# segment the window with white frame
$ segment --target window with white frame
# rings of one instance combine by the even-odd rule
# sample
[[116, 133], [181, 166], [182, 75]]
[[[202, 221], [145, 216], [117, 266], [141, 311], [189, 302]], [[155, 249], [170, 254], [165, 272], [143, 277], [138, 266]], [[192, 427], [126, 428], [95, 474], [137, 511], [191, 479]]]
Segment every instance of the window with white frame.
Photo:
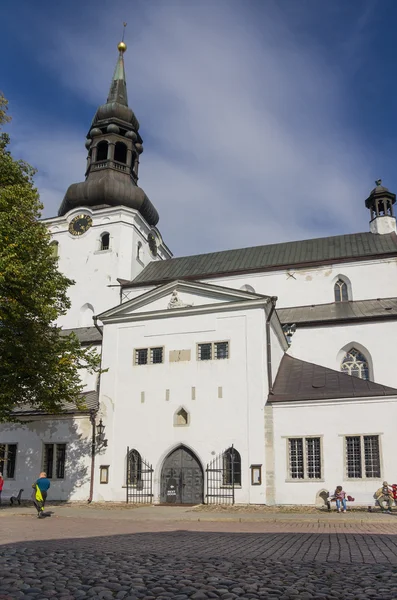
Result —
[[288, 438], [289, 465], [289, 478], [293, 480], [316, 479], [322, 479], [321, 444], [321, 437], [301, 437], [299, 438]]
[[49, 443], [44, 443], [43, 469], [46, 474], [48, 479], [65, 479], [66, 448], [66, 444], [64, 443], [57, 444]]
[[215, 359], [216, 360], [226, 359], [229, 358], [229, 341], [223, 341], [221, 342], [217, 342], [199, 343], [197, 346], [197, 356], [198, 360], [202, 361]]
[[164, 347], [153, 347], [151, 348], [145, 348], [135, 349], [134, 354], [134, 364], [136, 365], [159, 364], [163, 363], [164, 353]]
[[14, 479], [15, 477], [16, 458], [17, 452], [17, 444], [0, 444], [0, 473], [2, 473], [4, 479]]
[[354, 436], [346, 436], [345, 441], [346, 463], [346, 475], [348, 479], [377, 478], [381, 478], [381, 464], [379, 435], [356, 435]]
[[365, 380], [369, 380], [369, 367], [368, 362], [365, 356], [355, 348], [353, 347], [348, 351], [347, 351], [341, 362], [341, 371], [350, 375], [358, 377]]

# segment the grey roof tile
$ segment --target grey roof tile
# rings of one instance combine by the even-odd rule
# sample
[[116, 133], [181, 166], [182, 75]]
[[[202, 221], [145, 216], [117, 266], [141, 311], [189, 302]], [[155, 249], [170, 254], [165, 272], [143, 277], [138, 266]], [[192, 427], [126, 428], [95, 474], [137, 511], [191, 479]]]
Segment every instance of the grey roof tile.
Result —
[[364, 397], [397, 396], [397, 389], [368, 381], [318, 365], [300, 360], [285, 354], [282, 359], [275, 381], [272, 394], [268, 397], [268, 403], [289, 402], [308, 400], [313, 400]]
[[[85, 414], [98, 409], [99, 405], [99, 397], [97, 391], [89, 391], [80, 394], [80, 401], [83, 405], [82, 409], [77, 408], [74, 403], [65, 403], [61, 413], [57, 413], [53, 415], [55, 418], [64, 414]], [[52, 413], [47, 413], [31, 407], [29, 406], [21, 406], [14, 410], [14, 415], [19, 416], [49, 415]]]
[[277, 309], [277, 313], [281, 324], [293, 324], [300, 325], [342, 321], [340, 322], [378, 319], [397, 319], [397, 297], [389, 298], [353, 301], [306, 306], [283, 308]]
[[124, 284], [134, 286], [163, 282], [178, 279], [190, 279], [215, 277], [223, 274], [298, 267], [314, 263], [338, 262], [384, 255], [397, 255], [397, 237], [395, 233], [380, 235], [367, 232], [361, 233], [313, 239], [224, 251], [152, 262], [131, 282]]
[[102, 337], [100, 333], [97, 328], [93, 326], [94, 327], [84, 327], [72, 329], [63, 329], [60, 334], [66, 336], [73, 332], [74, 332], [79, 340], [82, 344], [89, 343], [102, 343]]

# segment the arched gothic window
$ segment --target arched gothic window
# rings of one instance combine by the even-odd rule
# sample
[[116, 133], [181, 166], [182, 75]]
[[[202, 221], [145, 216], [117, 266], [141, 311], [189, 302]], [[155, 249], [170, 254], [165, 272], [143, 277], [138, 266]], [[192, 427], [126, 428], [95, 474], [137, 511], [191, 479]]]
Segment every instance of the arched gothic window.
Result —
[[341, 367], [341, 371], [350, 375], [358, 377], [365, 380], [369, 380], [369, 369], [368, 362], [365, 356], [353, 347], [347, 352], [342, 360]]
[[104, 141], [102, 141], [98, 143], [96, 149], [97, 147], [96, 161], [102, 161], [107, 160], [108, 148], [108, 142]]
[[342, 302], [347, 301], [349, 300], [348, 291], [348, 286], [346, 282], [339, 278], [336, 282], [334, 286], [334, 290], [335, 302]]
[[103, 250], [108, 250], [110, 247], [110, 234], [108, 233], [103, 233], [101, 236], [101, 242], [100, 249]]
[[137, 450], [133, 449], [129, 452], [127, 459], [127, 485], [137, 485], [142, 479], [142, 459], [140, 454]]
[[238, 451], [232, 446], [226, 450], [223, 454], [223, 485], [241, 485], [241, 457]]
[[140, 255], [142, 247], [142, 242], [138, 241], [137, 246], [137, 253], [136, 258], [139, 260], [141, 260], [141, 256]]

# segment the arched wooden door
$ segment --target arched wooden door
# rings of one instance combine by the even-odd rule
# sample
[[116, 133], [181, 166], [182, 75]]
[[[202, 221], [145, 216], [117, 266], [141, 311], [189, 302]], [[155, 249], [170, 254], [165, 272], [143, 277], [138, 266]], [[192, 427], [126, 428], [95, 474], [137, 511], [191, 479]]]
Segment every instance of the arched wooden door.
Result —
[[164, 462], [161, 474], [161, 502], [165, 503], [182, 504], [199, 504], [203, 502], [204, 488], [204, 482], [203, 471], [199, 461], [192, 451], [182, 445], [167, 456]]

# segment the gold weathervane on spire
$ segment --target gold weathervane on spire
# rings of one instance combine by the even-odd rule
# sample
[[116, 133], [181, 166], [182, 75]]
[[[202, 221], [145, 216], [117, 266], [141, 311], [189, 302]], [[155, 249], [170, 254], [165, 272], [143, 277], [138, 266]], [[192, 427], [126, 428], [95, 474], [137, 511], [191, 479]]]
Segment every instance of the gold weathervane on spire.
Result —
[[127, 24], [126, 22], [123, 22], [123, 28], [122, 41], [118, 44], [118, 48], [119, 52], [123, 54], [127, 49], [127, 46], [124, 41], [124, 35]]

